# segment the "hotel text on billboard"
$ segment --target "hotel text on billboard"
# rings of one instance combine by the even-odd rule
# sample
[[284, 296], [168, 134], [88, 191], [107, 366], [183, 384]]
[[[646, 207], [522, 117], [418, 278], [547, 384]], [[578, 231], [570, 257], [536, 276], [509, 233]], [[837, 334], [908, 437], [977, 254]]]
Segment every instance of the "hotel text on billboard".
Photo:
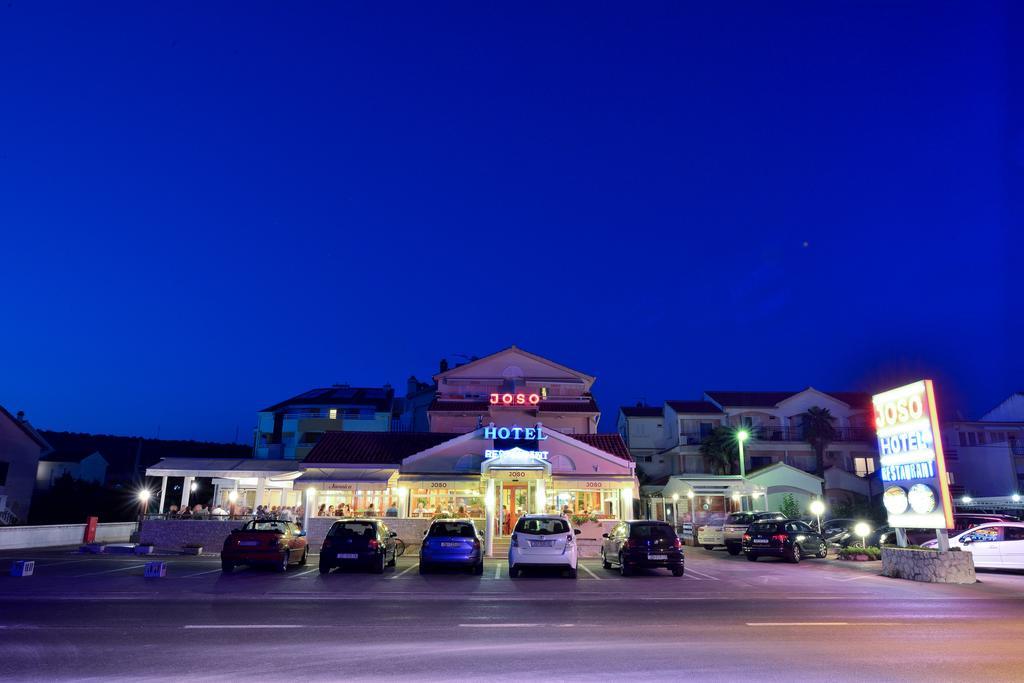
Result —
[[946, 529], [953, 527], [952, 506], [936, 411], [934, 391], [931, 380], [923, 380], [872, 396], [880, 460], [880, 473], [884, 488], [883, 503], [888, 513], [889, 526], [899, 528]]

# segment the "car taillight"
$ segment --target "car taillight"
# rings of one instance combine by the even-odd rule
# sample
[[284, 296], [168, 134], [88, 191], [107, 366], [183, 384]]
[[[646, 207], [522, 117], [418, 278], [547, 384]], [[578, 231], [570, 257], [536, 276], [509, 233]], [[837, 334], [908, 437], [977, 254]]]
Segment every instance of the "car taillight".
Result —
[[750, 541], [752, 537], [749, 533], [744, 533], [742, 536], [742, 541]]
[[673, 542], [673, 547], [677, 549], [678, 549], [682, 548], [682, 544], [681, 540], [677, 537], [676, 537]]
[[639, 545], [637, 541], [632, 538], [628, 538], [623, 546], [628, 549], [637, 547]]
[[511, 546], [514, 547], [518, 547], [519, 543], [517, 535], [514, 532], [511, 538]]
[[325, 538], [323, 542], [323, 548], [329, 548], [332, 544], [332, 540], [329, 538]]
[[368, 541], [368, 548], [372, 550], [375, 550], [379, 548], [379, 543], [376, 539], [372, 539]]
[[789, 537], [785, 534], [775, 534], [771, 536], [771, 539], [779, 542], [784, 543]]
[[573, 534], [569, 534], [566, 538], [566, 544], [571, 544], [574, 540], [574, 536]]

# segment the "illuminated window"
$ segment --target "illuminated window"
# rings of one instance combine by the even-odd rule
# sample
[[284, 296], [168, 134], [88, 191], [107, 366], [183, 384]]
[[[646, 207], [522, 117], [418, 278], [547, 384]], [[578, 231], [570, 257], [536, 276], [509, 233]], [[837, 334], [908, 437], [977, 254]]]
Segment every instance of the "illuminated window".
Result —
[[859, 477], [865, 477], [875, 472], [875, 463], [873, 458], [869, 457], [853, 457], [854, 467], [854, 472]]
[[337, 409], [333, 408], [329, 410], [329, 419], [332, 420], [336, 420], [337, 418]]

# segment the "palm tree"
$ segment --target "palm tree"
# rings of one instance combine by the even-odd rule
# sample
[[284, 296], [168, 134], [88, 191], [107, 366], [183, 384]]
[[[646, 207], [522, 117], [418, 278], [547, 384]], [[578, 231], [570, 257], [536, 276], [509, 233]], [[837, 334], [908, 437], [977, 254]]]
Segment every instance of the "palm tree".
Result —
[[716, 426], [700, 443], [699, 452], [711, 466], [715, 470], [720, 474], [732, 474], [734, 466], [738, 461], [738, 442], [736, 438], [735, 430], [724, 426]]
[[834, 419], [828, 408], [810, 407], [802, 416], [803, 435], [805, 440], [814, 450], [816, 461], [816, 474], [821, 477], [824, 473], [824, 455], [829, 445], [838, 438], [839, 434], [834, 424]]

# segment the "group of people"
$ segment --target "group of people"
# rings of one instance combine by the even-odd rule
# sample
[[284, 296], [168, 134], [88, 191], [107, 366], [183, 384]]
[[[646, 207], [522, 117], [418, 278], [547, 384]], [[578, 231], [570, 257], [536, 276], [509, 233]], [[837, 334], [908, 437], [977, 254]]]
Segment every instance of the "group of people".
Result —
[[[322, 504], [319, 506], [316, 517], [352, 517], [359, 516], [374, 517], [380, 514], [373, 503], [370, 503], [365, 510], [360, 511], [347, 504], [332, 505]], [[387, 517], [399, 517], [399, 511], [395, 501], [391, 501], [383, 515]]]
[[225, 517], [229, 515], [229, 511], [224, 509], [218, 505], [212, 508], [208, 506], [204, 506], [199, 503], [191, 507], [186, 507], [180, 510], [177, 505], [171, 505], [166, 514], [169, 518], [188, 519], [211, 519], [219, 517]]
[[454, 510], [450, 505], [444, 507], [436, 506], [432, 510], [425, 506], [421, 501], [413, 510], [412, 517], [442, 517], [446, 516], [450, 518], [475, 518], [483, 516], [483, 511], [481, 507], [460, 505]]
[[304, 519], [304, 508], [301, 506], [267, 506], [261, 505], [256, 508], [254, 515], [257, 520], [277, 519], [290, 522], [296, 522]]

